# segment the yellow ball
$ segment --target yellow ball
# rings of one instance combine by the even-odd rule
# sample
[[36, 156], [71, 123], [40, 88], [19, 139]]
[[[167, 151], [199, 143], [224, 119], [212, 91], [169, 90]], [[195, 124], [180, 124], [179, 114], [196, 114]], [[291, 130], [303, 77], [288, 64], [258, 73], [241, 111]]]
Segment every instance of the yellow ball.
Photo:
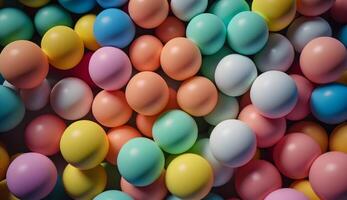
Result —
[[294, 0], [254, 0], [252, 4], [252, 11], [256, 12], [262, 16], [264, 17], [267, 22], [270, 31], [279, 31], [283, 29], [289, 25], [294, 18], [296, 13], [296, 1]]
[[104, 159], [108, 151], [109, 145], [108, 140], [106, 134], [104, 130], [101, 126], [94, 122], [86, 120], [81, 120], [73, 123], [67, 127], [62, 136], [60, 143], [60, 149], [63, 156], [66, 161], [70, 164], [78, 168], [83, 169], [89, 169], [93, 168], [101, 163]]
[[7, 183], [7, 181], [6, 180], [2, 180], [1, 182], [0, 180], [0, 199], [3, 200], [18, 200], [18, 198], [17, 198], [12, 194], [11, 193], [8, 188]]
[[347, 70], [344, 72], [343, 72], [342, 76], [340, 78], [337, 82], [339, 82], [339, 83], [347, 85]]
[[309, 200], [320, 200], [320, 199], [313, 190], [309, 181], [307, 180], [300, 180], [295, 182], [291, 185], [291, 189], [292, 188], [303, 193], [303, 194], [309, 198]]
[[94, 51], [101, 47], [100, 46], [97, 42], [94, 36], [93, 30], [94, 24], [96, 17], [97, 16], [93, 14], [89, 14], [82, 17], [76, 22], [75, 27], [74, 29], [77, 33], [82, 39], [86, 48], [93, 51]]
[[341, 124], [335, 128], [330, 136], [329, 141], [329, 145], [330, 151], [338, 151], [342, 152], [347, 153], [347, 144], [346, 146], [347, 138], [347, 122], [342, 124]]
[[104, 190], [106, 186], [107, 176], [104, 168], [99, 165], [94, 168], [87, 170], [81, 170], [71, 165], [67, 165], [63, 173], [63, 184], [66, 191], [70, 197], [76, 200], [90, 200], [99, 194]]
[[6, 175], [7, 169], [9, 165], [10, 159], [8, 154], [5, 148], [1, 143], [0, 145], [0, 181], [4, 179]]
[[207, 195], [211, 189], [213, 182], [213, 174], [212, 169], [209, 163], [205, 159], [200, 156], [195, 154], [188, 153], [179, 156], [172, 160], [167, 169], [166, 174], [166, 185], [169, 191], [174, 195], [180, 198], [187, 199], [201, 199]]
[[50, 1], [48, 0], [19, 0], [20, 2], [26, 6], [36, 8], [40, 7], [48, 3]]
[[41, 42], [41, 47], [42, 49], [48, 57], [50, 64], [59, 69], [63, 70], [67, 70], [72, 68], [76, 66], [81, 60], [83, 56], [84, 52], [84, 48], [83, 41], [75, 31], [69, 27], [65, 26], [55, 26], [47, 31], [44, 35]]

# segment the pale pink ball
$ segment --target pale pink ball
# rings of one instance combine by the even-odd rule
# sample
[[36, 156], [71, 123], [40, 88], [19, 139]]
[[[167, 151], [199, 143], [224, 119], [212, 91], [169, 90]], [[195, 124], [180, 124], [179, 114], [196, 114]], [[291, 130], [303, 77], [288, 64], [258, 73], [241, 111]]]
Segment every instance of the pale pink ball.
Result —
[[45, 79], [40, 85], [34, 88], [30, 89], [21, 89], [20, 92], [21, 99], [22, 99], [25, 105], [26, 109], [31, 111], [35, 111], [39, 110], [43, 108], [47, 105], [49, 101], [49, 97], [51, 89], [50, 83]]
[[282, 188], [275, 191], [274, 191], [267, 196], [264, 200], [308, 200], [310, 199], [303, 194], [303, 193], [298, 191], [294, 189], [288, 188]]

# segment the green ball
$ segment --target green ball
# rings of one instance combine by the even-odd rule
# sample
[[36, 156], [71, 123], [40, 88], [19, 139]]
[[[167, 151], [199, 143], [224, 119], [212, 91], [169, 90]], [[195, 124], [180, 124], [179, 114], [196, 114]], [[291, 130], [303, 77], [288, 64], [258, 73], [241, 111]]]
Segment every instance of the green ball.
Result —
[[194, 119], [188, 114], [180, 110], [171, 110], [161, 115], [155, 122], [153, 126], [152, 133], [153, 131], [153, 137], [156, 143], [166, 152], [172, 154], [179, 154], [184, 152], [191, 148], [195, 142], [197, 138], [198, 134], [198, 127]]
[[186, 30], [186, 34], [187, 38], [191, 40], [199, 47], [202, 54], [205, 55], [210, 55], [214, 54], [223, 47], [226, 39], [226, 27], [220, 18], [213, 14], [208, 13], [204, 13], [194, 17], [189, 23]]
[[29, 17], [23, 12], [17, 9], [13, 8], [2, 8], [4, 9], [0, 9], [0, 44], [1, 46], [5, 46], [10, 43], [17, 40], [29, 40], [32, 38], [34, 31], [33, 25]]
[[54, 5], [50, 5], [42, 8], [36, 13], [34, 20], [34, 22], [36, 29], [40, 35], [44, 35], [46, 31], [55, 26], [61, 25], [66, 26], [72, 27], [73, 23], [73, 22], [69, 13], [62, 8]]
[[227, 26], [232, 18], [239, 13], [245, 11], [249, 11], [250, 9], [248, 3], [244, 0], [220, 0], [218, 1], [217, 1], [210, 7], [209, 12], [216, 15], [217, 16], [222, 20], [225, 25], [226, 26]]

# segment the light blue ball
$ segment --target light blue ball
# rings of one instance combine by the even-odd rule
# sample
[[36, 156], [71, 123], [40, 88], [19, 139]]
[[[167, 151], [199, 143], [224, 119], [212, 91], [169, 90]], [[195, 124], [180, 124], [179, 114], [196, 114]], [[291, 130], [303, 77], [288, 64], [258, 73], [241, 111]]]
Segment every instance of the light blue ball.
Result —
[[342, 27], [339, 33], [338, 38], [339, 39], [341, 43], [343, 43], [346, 48], [347, 46], [347, 25], [346, 25]]
[[117, 162], [118, 169], [122, 177], [126, 179], [130, 184], [141, 187], [149, 185], [159, 178], [164, 168], [164, 164], [165, 160], [163, 152], [161, 150], [154, 141], [146, 138], [134, 138], [127, 142], [121, 149], [118, 155]]
[[93, 200], [135, 200], [132, 197], [125, 193], [121, 191], [117, 190], [107, 190], [109, 191], [105, 191], [96, 196]]
[[319, 120], [325, 123], [330, 124], [336, 124], [347, 121], [347, 105], [346, 101], [347, 97], [347, 86], [342, 84], [333, 83], [318, 87], [314, 90], [311, 96], [310, 102], [313, 115]]
[[249, 11], [245, 11], [238, 14], [233, 18], [228, 25], [227, 32], [227, 37], [228, 43], [233, 50], [239, 53], [246, 55], [251, 55], [255, 54], [261, 50], [265, 45], [267, 41], [269, 36], [269, 32], [267, 24], [261, 16], [254, 12]]
[[73, 13], [80, 14], [85, 13], [90, 11], [95, 7], [96, 3], [96, 1], [94, 0], [58, 0], [58, 1], [64, 8]]
[[245, 11], [249, 11], [250, 9], [248, 3], [244, 0], [218, 0], [213, 3], [209, 10], [209, 12], [214, 14], [217, 15], [222, 20], [226, 27], [227, 26], [232, 18], [239, 13]]
[[25, 108], [23, 103], [18, 95], [13, 90], [2, 85], [0, 85], [0, 133], [8, 131], [14, 128], [21, 122], [24, 117], [25, 113]]
[[224, 200], [221, 196], [214, 193], [209, 193], [205, 198], [204, 196], [203, 200]]
[[125, 4], [128, 0], [96, 0], [99, 5], [104, 8], [120, 7], [121, 6]]
[[183, 200], [173, 195], [170, 195], [170, 196], [165, 199], [168, 200]]
[[134, 38], [135, 34], [135, 28], [134, 24], [128, 15], [120, 9], [111, 8], [105, 10], [98, 14], [94, 23], [94, 35], [98, 43], [102, 46], [111, 46], [121, 48], [128, 46]]
[[208, 0], [171, 0], [170, 6], [171, 10], [175, 16], [183, 21], [188, 21], [192, 19], [195, 16], [205, 11], [208, 5]]
[[208, 13], [204, 13], [194, 17], [189, 23], [186, 30], [186, 34], [187, 38], [191, 40], [199, 47], [202, 54], [206, 55], [210, 55], [214, 54], [220, 50], [223, 46], [225, 42], [226, 36], [226, 28], [221, 19], [216, 16], [216, 15]]

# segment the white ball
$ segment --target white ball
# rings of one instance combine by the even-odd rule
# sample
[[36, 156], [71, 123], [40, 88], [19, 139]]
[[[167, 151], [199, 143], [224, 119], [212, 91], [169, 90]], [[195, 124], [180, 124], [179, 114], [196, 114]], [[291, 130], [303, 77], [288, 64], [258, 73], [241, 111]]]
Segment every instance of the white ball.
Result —
[[30, 89], [24, 89], [20, 90], [20, 94], [21, 98], [23, 101], [27, 110], [34, 111], [40, 110], [46, 106], [49, 100], [49, 97], [51, 89], [50, 83], [49, 83], [46, 78], [40, 85], [34, 88]]
[[263, 116], [270, 118], [280, 118], [285, 116], [292, 111], [295, 106], [298, 99], [298, 93], [296, 85], [294, 80], [290, 76], [283, 72], [277, 71], [269, 71], [262, 74], [254, 81], [250, 91], [250, 96], [252, 104], [256, 107]]
[[189, 21], [195, 16], [205, 11], [208, 5], [208, 0], [171, 0], [170, 6], [172, 11], [175, 16], [183, 21]]
[[218, 64], [215, 71], [215, 81], [217, 86], [220, 91], [229, 96], [238, 96], [242, 95], [247, 92], [253, 82], [257, 76], [257, 70], [255, 65], [253, 61], [249, 58], [245, 56], [237, 54], [230, 54], [232, 55], [225, 56]]
[[231, 119], [230, 120], [226, 120], [218, 124], [212, 131], [210, 138], [210, 145], [211, 151], [214, 157], [219, 161], [225, 165], [234, 168], [242, 166], [249, 162], [253, 157], [256, 151], [256, 137], [251, 128], [245, 123], [239, 120]]

